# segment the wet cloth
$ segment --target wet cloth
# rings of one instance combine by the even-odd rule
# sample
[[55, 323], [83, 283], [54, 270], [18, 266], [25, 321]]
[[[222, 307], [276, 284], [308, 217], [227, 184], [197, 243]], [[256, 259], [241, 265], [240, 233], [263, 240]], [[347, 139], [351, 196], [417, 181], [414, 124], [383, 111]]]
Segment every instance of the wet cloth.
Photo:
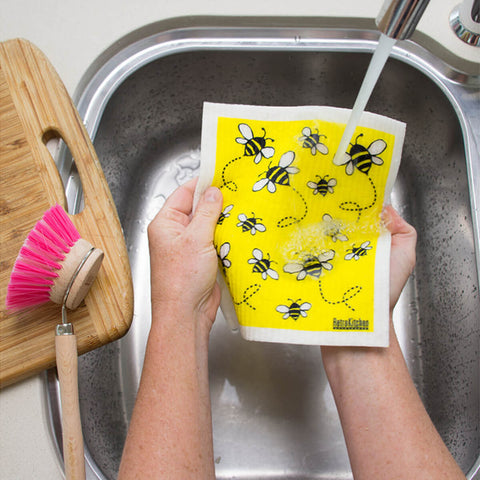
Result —
[[388, 346], [390, 234], [382, 224], [380, 216], [384, 204], [388, 203], [399, 165], [405, 130], [403, 123], [378, 115], [364, 113], [348, 149], [335, 164], [332, 159], [351, 111], [329, 107], [267, 107], [205, 103], [203, 116], [200, 177], [197, 189], [198, 194], [211, 184], [220, 188], [224, 197], [223, 211], [219, 218], [214, 240], [218, 255], [223, 288], [222, 309], [228, 320], [238, 322], [242, 336], [250, 340], [310, 344]]

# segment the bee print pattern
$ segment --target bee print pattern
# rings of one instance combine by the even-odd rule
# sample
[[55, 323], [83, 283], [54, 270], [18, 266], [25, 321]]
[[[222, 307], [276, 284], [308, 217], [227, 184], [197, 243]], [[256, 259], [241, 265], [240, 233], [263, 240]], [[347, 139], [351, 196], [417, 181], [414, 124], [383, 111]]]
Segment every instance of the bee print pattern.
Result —
[[370, 241], [367, 241], [362, 243], [359, 247], [355, 247], [355, 245], [352, 246], [352, 248], [347, 250], [348, 253], [345, 256], [345, 260], [349, 260], [354, 259], [357, 261], [363, 256], [366, 256], [368, 251], [372, 249], [372, 246], [370, 245]]
[[351, 144], [350, 150], [343, 155], [340, 159], [334, 163], [338, 166], [345, 165], [345, 171], [347, 175], [352, 175], [356, 169], [361, 172], [367, 175], [369, 172], [373, 164], [379, 166], [384, 164], [383, 160], [377, 156], [385, 150], [387, 146], [386, 142], [382, 139], [378, 139], [371, 143], [368, 148], [358, 143], [359, 138], [364, 134], [359, 134], [355, 140], [355, 144]]
[[307, 302], [300, 303], [301, 299], [296, 300], [288, 299], [291, 303], [288, 305], [279, 305], [276, 307], [276, 311], [283, 314], [282, 318], [285, 319], [291, 318], [296, 321], [300, 316], [307, 317], [307, 311], [313, 306]]
[[224, 269], [232, 267], [231, 266], [231, 262], [227, 257], [230, 251], [231, 246], [229, 242], [224, 242], [220, 247], [218, 256], [222, 265]]
[[272, 260], [271, 262], [269, 254], [267, 254], [267, 258], [263, 258], [263, 253], [260, 249], [256, 248], [252, 252], [253, 258], [249, 259], [248, 262], [249, 264], [253, 264], [252, 272], [256, 273], [260, 273], [263, 280], [267, 280], [268, 276], [273, 279], [278, 280], [279, 277], [278, 272], [271, 268]]
[[[326, 312], [355, 311], [358, 302], [363, 307], [364, 295], [371, 294], [364, 288], [368, 279], [364, 281], [363, 270], [376, 255], [376, 236], [353, 237], [362, 213], [377, 204], [377, 182], [384, 182], [384, 171], [389, 164], [391, 151], [382, 137], [382, 133], [357, 133], [340, 159], [332, 164], [329, 139], [333, 137], [323, 124], [304, 120], [280, 129], [271, 121], [229, 119], [218, 133], [216, 182], [224, 191], [225, 203], [217, 222], [219, 239], [217, 249], [220, 270], [224, 276], [235, 306], [270, 314], [275, 324], [305, 326], [316, 320], [311, 317], [316, 308], [324, 308]], [[273, 244], [269, 234], [297, 224], [300, 232], [298, 239], [296, 227], [290, 229], [288, 251], [278, 251], [279, 243]], [[293, 287], [285, 294], [277, 281], [283, 278]], [[280, 260], [293, 249], [295, 257], [285, 260]], [[306, 242], [298, 247], [296, 241], [304, 239], [304, 227]], [[220, 132], [228, 132], [226, 141]], [[310, 237], [311, 232], [324, 238]]]
[[269, 169], [264, 173], [265, 177], [256, 182], [253, 187], [253, 191], [257, 192], [261, 190], [266, 186], [268, 191], [271, 193], [276, 193], [276, 185], [289, 186], [290, 184], [290, 179], [289, 175], [298, 173], [300, 170], [296, 167], [291, 165], [295, 159], [295, 155], [293, 151], [285, 152], [280, 159], [278, 166], [273, 166], [269, 165]]
[[274, 154], [275, 151], [273, 147], [267, 145], [267, 140], [273, 142], [273, 139], [266, 137], [266, 132], [264, 128], [262, 128], [263, 132], [263, 136], [254, 136], [252, 129], [249, 125], [242, 123], [238, 125], [238, 129], [243, 137], [236, 137], [236, 142], [244, 146], [244, 156], [254, 156], [254, 164], [258, 164], [262, 158], [271, 158]]
[[243, 291], [242, 298], [239, 302], [234, 300], [234, 304], [238, 306], [239, 305], [245, 305], [250, 308], [250, 309], [255, 310], [257, 309], [255, 305], [250, 302], [250, 301], [261, 289], [261, 285], [256, 283], [251, 285], [250, 285]]
[[325, 235], [331, 238], [333, 242], [340, 241], [348, 241], [347, 235], [340, 230], [340, 227], [334, 219], [327, 213], [323, 215], [322, 219], [326, 226], [325, 231]]
[[307, 182], [307, 186], [313, 190], [313, 195], [319, 194], [325, 197], [329, 193], [334, 193], [333, 187], [337, 186], [337, 182], [335, 178], [331, 178], [327, 175], [323, 177], [318, 175], [315, 177], [320, 179], [316, 182], [312, 181]]
[[295, 262], [286, 264], [283, 269], [286, 273], [297, 274], [296, 279], [300, 281], [304, 279], [308, 276], [311, 276], [315, 278], [319, 278], [323, 270], [332, 270], [333, 266], [330, 262], [335, 256], [335, 250], [330, 250], [317, 255], [307, 255], [300, 264]]
[[302, 131], [302, 135], [299, 139], [302, 144], [302, 147], [305, 148], [310, 149], [311, 154], [315, 156], [317, 152], [318, 152], [324, 155], [327, 155], [329, 151], [327, 146], [320, 141], [321, 137], [326, 137], [325, 135], [321, 135], [318, 133], [318, 129], [316, 129], [316, 133], [312, 133], [311, 129], [308, 127], [304, 127]]
[[218, 226], [219, 225], [222, 225], [224, 220], [230, 216], [230, 213], [234, 206], [235, 205], [231, 204], [227, 206], [226, 206], [221, 213], [217, 221]]
[[322, 282], [320, 279], [318, 283], [319, 291], [320, 295], [324, 302], [331, 305], [338, 305], [343, 304], [352, 311], [355, 311], [355, 308], [350, 304], [350, 300], [354, 299], [358, 295], [362, 292], [362, 287], [358, 285], [355, 285], [349, 288], [344, 292], [339, 300], [335, 300], [330, 298], [327, 298], [323, 290]]
[[253, 236], [258, 232], [266, 232], [266, 227], [260, 222], [261, 218], [257, 218], [252, 211], [252, 216], [248, 217], [243, 213], [238, 215], [239, 224], [237, 222], [237, 226], [242, 228], [242, 232], [250, 232]]

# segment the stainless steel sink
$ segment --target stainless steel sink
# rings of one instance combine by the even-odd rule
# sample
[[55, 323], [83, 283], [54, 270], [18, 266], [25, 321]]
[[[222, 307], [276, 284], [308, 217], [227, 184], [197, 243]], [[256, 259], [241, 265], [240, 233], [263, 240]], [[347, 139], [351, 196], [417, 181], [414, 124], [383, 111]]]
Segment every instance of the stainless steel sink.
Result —
[[[379, 34], [375, 31], [356, 29], [227, 27], [223, 28], [191, 27], [135, 35], [101, 59], [99, 68], [93, 68], [78, 99], [78, 107], [92, 137], [119, 212], [131, 260], [135, 293], [135, 316], [131, 330], [123, 339], [80, 357], [80, 395], [89, 478], [115, 479], [140, 376], [150, 319], [148, 253], [146, 227], [175, 187], [198, 173], [202, 106], [203, 101], [251, 104], [352, 106]], [[480, 479], [480, 300], [478, 291], [480, 266], [479, 236], [480, 214], [480, 82], [478, 74], [458, 72], [412, 41], [396, 45], [367, 108], [408, 123], [401, 169], [394, 189], [393, 203], [418, 230], [418, 264], [395, 312], [395, 324], [412, 377], [435, 425], [468, 478]], [[352, 479], [343, 437], [335, 406], [322, 366], [319, 347], [246, 342], [229, 329], [220, 313], [211, 334], [210, 373], [216, 473], [218, 479]], [[67, 155], [58, 162], [65, 176], [71, 211], [81, 209], [81, 187]], [[46, 381], [54, 433], [58, 441], [58, 390], [53, 370]]]

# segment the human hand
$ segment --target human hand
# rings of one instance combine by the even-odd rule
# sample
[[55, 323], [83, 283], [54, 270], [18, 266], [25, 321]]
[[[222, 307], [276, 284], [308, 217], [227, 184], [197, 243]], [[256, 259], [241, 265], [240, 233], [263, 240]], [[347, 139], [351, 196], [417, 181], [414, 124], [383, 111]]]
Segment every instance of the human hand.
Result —
[[[390, 327], [390, 340], [388, 348], [322, 346], [322, 357], [325, 370], [337, 407], [347, 448], [353, 475], [356, 479], [386, 478], [407, 479], [415, 478], [430, 479], [435, 478], [464, 479], [464, 475], [446, 447], [431, 421], [412, 380], [394, 329]], [[391, 235], [390, 286], [390, 310], [394, 307], [407, 280], [415, 265], [416, 230], [399, 216], [392, 206], [387, 206], [383, 212], [383, 220]], [[426, 465], [424, 460], [427, 456], [431, 461]]]
[[[384, 207], [382, 214], [382, 218], [385, 226], [387, 227], [391, 234], [390, 269], [390, 298], [389, 302], [390, 312], [390, 322], [392, 318], [392, 312], [409, 277], [412, 272], [415, 265], [415, 249], [417, 236], [415, 229], [402, 218], [391, 205]], [[325, 362], [336, 364], [335, 355], [343, 355], [354, 354], [364, 350], [364, 349], [329, 346], [322, 346], [322, 355]]]
[[382, 215], [385, 226], [389, 229], [391, 236], [390, 273], [390, 311], [392, 311], [398, 300], [404, 286], [414, 268], [416, 259], [415, 250], [417, 236], [415, 228], [406, 222], [396, 211], [390, 204], [383, 210]]
[[214, 321], [220, 300], [220, 290], [216, 282], [217, 262], [217, 254], [213, 244], [214, 231], [222, 206], [222, 194], [216, 187], [209, 187], [200, 198], [196, 211], [192, 215], [193, 199], [196, 183], [195, 179], [178, 188], [167, 200], [160, 211], [148, 227], [148, 233], [150, 252], [152, 295], [152, 307], [164, 313], [164, 317], [174, 313], [185, 317], [198, 316], [209, 331]]

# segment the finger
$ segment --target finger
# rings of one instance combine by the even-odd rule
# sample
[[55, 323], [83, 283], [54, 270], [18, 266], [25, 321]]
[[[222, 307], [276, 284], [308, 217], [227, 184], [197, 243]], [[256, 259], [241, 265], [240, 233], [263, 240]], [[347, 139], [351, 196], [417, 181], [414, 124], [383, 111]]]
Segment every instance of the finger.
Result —
[[384, 208], [382, 213], [382, 217], [385, 225], [393, 236], [396, 235], [415, 235], [415, 230], [413, 226], [412, 226], [402, 218], [394, 208], [393, 206], [389, 205]]
[[417, 236], [415, 228], [403, 219], [392, 206], [389, 206], [384, 209], [384, 215], [386, 216], [385, 223], [392, 236], [392, 251], [397, 255], [400, 251], [402, 256], [409, 260], [407, 262], [412, 264], [412, 269], [415, 262], [415, 249]]
[[190, 223], [190, 216], [192, 212], [193, 198], [197, 179], [195, 178], [177, 188], [167, 199], [157, 216], [156, 220], [161, 223], [167, 222], [173, 224], [179, 224], [184, 227]]
[[192, 212], [193, 196], [198, 178], [195, 178], [178, 187], [167, 199], [162, 209], [173, 209], [177, 211], [186, 215], [188, 215]]
[[412, 272], [415, 265], [416, 230], [397, 213], [393, 207], [389, 206], [384, 209], [383, 214], [384, 223], [391, 233], [390, 283], [390, 308], [394, 307], [407, 280]]
[[205, 241], [205, 244], [212, 242], [216, 225], [222, 208], [223, 201], [221, 191], [215, 187], [209, 187], [201, 197], [193, 216], [191, 223], [191, 227], [201, 241]]

